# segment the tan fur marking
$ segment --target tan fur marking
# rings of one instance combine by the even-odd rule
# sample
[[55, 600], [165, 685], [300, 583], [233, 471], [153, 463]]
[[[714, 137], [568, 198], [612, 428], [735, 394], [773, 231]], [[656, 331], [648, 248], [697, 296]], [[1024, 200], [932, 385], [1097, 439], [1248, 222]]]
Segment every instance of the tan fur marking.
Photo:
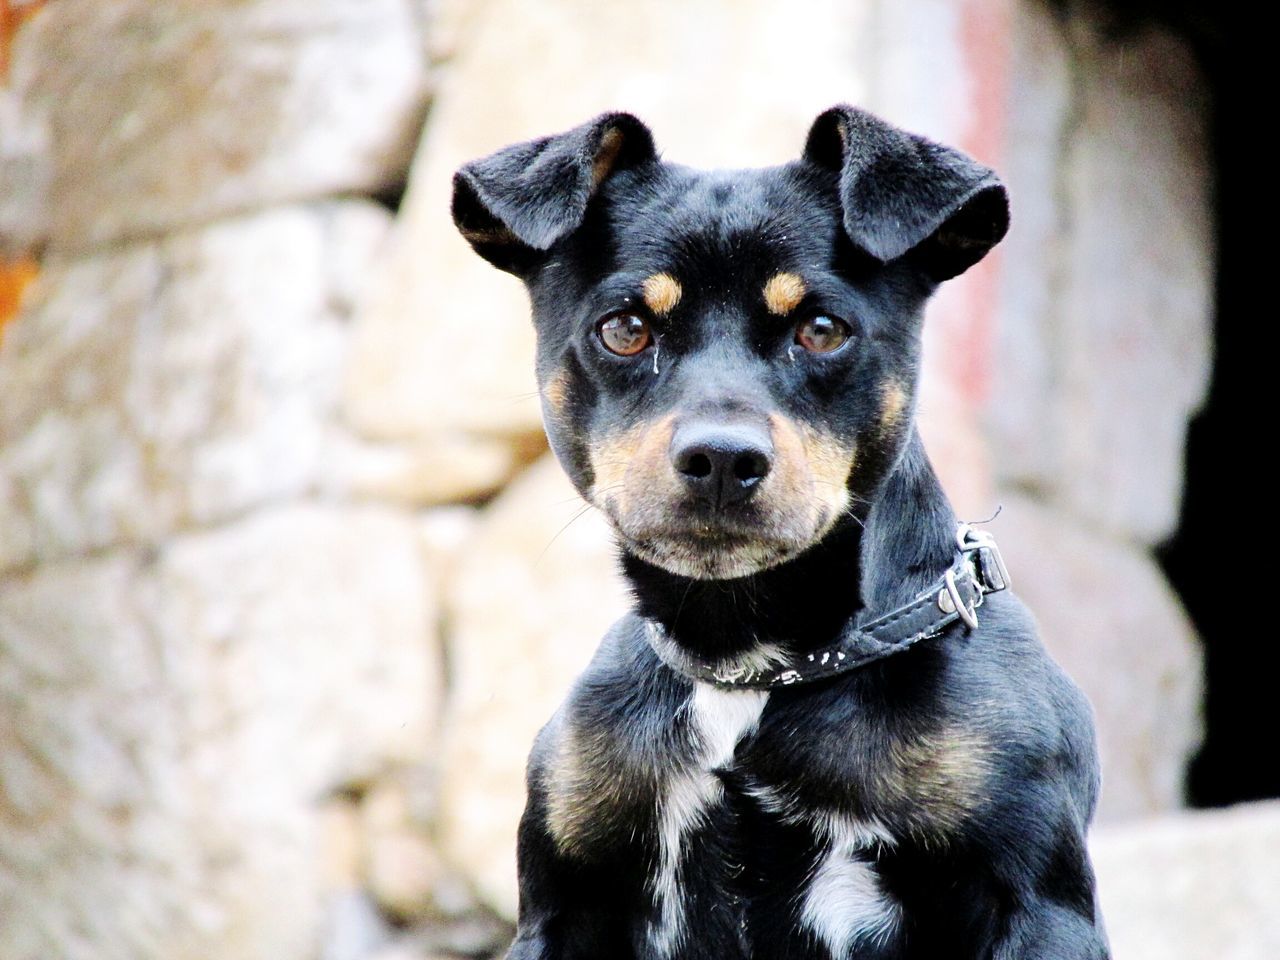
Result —
[[571, 731], [562, 727], [556, 746], [544, 775], [544, 787], [547, 799], [547, 828], [563, 853], [573, 846], [578, 831], [578, 788], [584, 779], [581, 768], [581, 759]]
[[606, 131], [602, 136], [593, 165], [593, 172], [592, 190], [596, 190], [610, 174], [622, 148], [624, 136], [620, 129], [613, 127]]
[[592, 457], [592, 464], [595, 481], [592, 500], [599, 506], [612, 499], [616, 507], [615, 515], [625, 515], [631, 508], [633, 499], [643, 497], [665, 498], [676, 493], [674, 477], [667, 455], [674, 426], [674, 417], [669, 415], [658, 420], [641, 423], [595, 446]]
[[547, 827], [560, 852], [565, 856], [584, 857], [601, 837], [608, 834], [621, 815], [637, 806], [651, 803], [654, 786], [651, 777], [628, 765], [626, 752], [619, 744], [611, 743], [598, 731], [582, 730], [570, 722], [562, 721], [553, 755], [543, 775], [547, 801]]
[[882, 392], [881, 419], [881, 433], [891, 433], [898, 424], [903, 414], [907, 404], [907, 394], [903, 387], [895, 381], [890, 380], [885, 383]]
[[812, 536], [819, 536], [836, 521], [848, 506], [847, 479], [852, 468], [854, 451], [843, 446], [834, 438], [807, 425], [798, 424], [786, 417], [776, 414], [770, 417], [771, 433], [775, 450], [775, 462], [764, 492], [778, 515], [795, 514], [799, 508], [807, 513]]
[[803, 279], [795, 273], [781, 272], [776, 274], [767, 281], [763, 289], [763, 295], [766, 306], [770, 313], [780, 316], [786, 315], [797, 307], [805, 295], [807, 289]]
[[990, 800], [987, 787], [991, 774], [992, 746], [984, 734], [975, 729], [954, 726], [910, 740], [897, 742], [892, 749], [879, 786], [884, 792], [884, 798], [894, 807], [908, 812], [908, 822], [913, 832], [922, 837], [944, 838], [957, 830], [977, 808]]
[[658, 316], [664, 316], [670, 313], [681, 300], [683, 292], [681, 284], [668, 273], [659, 273], [647, 277], [642, 284], [643, 298], [647, 307]]
[[568, 373], [562, 369], [555, 372], [546, 382], [542, 388], [542, 394], [549, 412], [556, 416], [560, 416], [563, 412], [568, 397]]
[[813, 491], [808, 475], [807, 458], [802, 437], [796, 426], [789, 418], [775, 415], [770, 417], [771, 435], [774, 448], [774, 464], [767, 482], [769, 486], [765, 488], [771, 500], [794, 504], [811, 500]]
[[639, 424], [619, 434], [592, 445], [591, 453], [592, 469], [594, 480], [591, 498], [596, 505], [603, 507], [605, 500], [610, 497], [619, 497], [623, 495], [627, 471], [649, 424]]
[[806, 425], [802, 431], [810, 464], [817, 482], [832, 489], [822, 495], [838, 499], [843, 504], [846, 485], [854, 463], [854, 450], [846, 447], [829, 434]]
[[857, 449], [824, 432], [777, 414], [770, 417], [770, 431], [775, 452], [774, 465], [755, 496], [753, 508], [757, 514], [751, 539], [726, 549], [714, 526], [682, 529], [680, 522], [673, 522], [672, 507], [687, 498], [687, 490], [670, 462], [670, 447], [675, 421], [673, 415], [637, 425], [593, 442], [591, 453], [594, 482], [590, 497], [628, 541], [654, 562], [698, 576], [738, 576], [777, 562], [820, 539], [848, 511], [850, 496], [846, 485]]
[[460, 228], [460, 231], [465, 239], [472, 244], [501, 244], [505, 245], [519, 242], [516, 237], [507, 227], [496, 227], [492, 228]]

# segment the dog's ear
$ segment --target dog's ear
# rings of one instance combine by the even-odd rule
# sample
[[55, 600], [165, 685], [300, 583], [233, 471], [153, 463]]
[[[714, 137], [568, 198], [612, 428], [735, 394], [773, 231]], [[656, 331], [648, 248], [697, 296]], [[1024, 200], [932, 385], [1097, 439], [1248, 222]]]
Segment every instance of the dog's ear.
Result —
[[564, 133], [509, 146], [489, 156], [464, 165], [453, 178], [452, 216], [459, 230], [479, 254], [499, 268], [519, 275], [526, 273], [551, 246], [582, 224], [591, 197], [611, 174], [656, 159], [651, 131], [634, 116], [624, 113], [608, 113]]
[[1007, 192], [993, 171], [960, 152], [898, 129], [861, 109], [838, 105], [819, 116], [810, 130], [804, 152], [805, 160], [838, 173], [844, 226], [854, 244], [883, 263], [909, 254], [938, 282], [954, 277], [982, 259], [1009, 229]]

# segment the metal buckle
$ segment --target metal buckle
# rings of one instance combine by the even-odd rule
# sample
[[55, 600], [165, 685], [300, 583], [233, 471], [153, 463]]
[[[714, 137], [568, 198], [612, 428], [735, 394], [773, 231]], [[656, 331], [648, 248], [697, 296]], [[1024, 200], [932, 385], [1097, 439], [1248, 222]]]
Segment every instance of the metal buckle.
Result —
[[962, 621], [971, 629], [976, 629], [978, 625], [976, 613], [976, 599], [972, 607], [966, 605], [956, 583], [954, 569], [948, 569], [944, 575], [945, 590], [939, 595], [938, 601], [939, 607], [946, 613], [956, 612]]
[[[965, 554], [978, 553], [977, 567], [980, 591], [985, 592], [994, 592], [1010, 588], [1011, 578], [994, 538], [989, 532], [977, 530], [967, 523], [961, 523], [957, 531], [957, 544], [960, 551]], [[989, 560], [998, 579], [998, 583], [992, 583], [988, 566]]]

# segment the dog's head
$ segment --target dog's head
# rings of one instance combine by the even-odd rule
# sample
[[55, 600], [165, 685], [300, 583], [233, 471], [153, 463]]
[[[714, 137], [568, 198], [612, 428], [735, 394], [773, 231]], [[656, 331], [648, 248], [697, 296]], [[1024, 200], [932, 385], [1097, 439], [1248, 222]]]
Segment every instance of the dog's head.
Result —
[[858, 109], [837, 106], [816, 119], [799, 160], [779, 167], [729, 172], [696, 171], [659, 160], [649, 129], [629, 114], [608, 114], [566, 133], [512, 146], [463, 167], [456, 176], [452, 216], [479, 255], [526, 281], [538, 337], [538, 377], [550, 443], [580, 492], [608, 516], [626, 550], [669, 571], [706, 580], [743, 576], [786, 561], [819, 542], [843, 516], [864, 512], [906, 442], [914, 400], [922, 307], [936, 285], [978, 262], [1008, 229], [1007, 199], [995, 175], [963, 154], [901, 131]]

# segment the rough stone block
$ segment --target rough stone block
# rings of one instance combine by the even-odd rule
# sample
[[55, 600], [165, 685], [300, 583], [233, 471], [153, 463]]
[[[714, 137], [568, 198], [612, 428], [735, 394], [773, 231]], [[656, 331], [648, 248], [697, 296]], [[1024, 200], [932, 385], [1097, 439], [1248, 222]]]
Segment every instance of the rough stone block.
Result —
[[343, 456], [334, 460], [334, 475], [354, 497], [419, 506], [429, 506], [470, 501], [491, 496], [547, 448], [545, 438], [540, 429], [517, 438], [478, 435], [467, 433], [434, 436], [420, 441], [391, 442], [379, 443], [355, 440], [342, 446]]
[[13, 89], [0, 85], [0, 257], [24, 254], [35, 248], [48, 231], [45, 203], [50, 169], [48, 137], [43, 125], [30, 119], [22, 100]]
[[1201, 739], [1202, 651], [1196, 634], [1158, 566], [1146, 551], [1091, 532], [1064, 512], [1013, 494], [1004, 494], [1002, 515], [990, 528], [1000, 543], [1017, 591], [1040, 622], [1044, 639], [1052, 654], [1089, 697], [1095, 710], [1103, 767], [1103, 786], [1098, 819], [1110, 821], [1149, 815], [1183, 806], [1186, 765]]
[[422, 762], [429, 748], [440, 684], [434, 606], [414, 520], [374, 508], [291, 507], [268, 511], [212, 532], [179, 537], [157, 550], [116, 551], [99, 559], [44, 565], [34, 573], [0, 582], [0, 813], [0, 956], [96, 960], [304, 960], [317, 955], [317, 936], [330, 885], [350, 888], [348, 854], [333, 850], [332, 792], [374, 779], [387, 769]]
[[1097, 830], [1090, 841], [1102, 905], [1115, 957], [1125, 960], [1271, 960], [1280, 954], [1280, 842], [1280, 802], [1267, 802], [1208, 812], [1185, 813]]
[[152, 542], [174, 530], [221, 521], [259, 504], [338, 482], [328, 462], [352, 306], [361, 266], [366, 270], [384, 235], [388, 215], [372, 205], [352, 202], [280, 209], [91, 257], [48, 260], [19, 317], [6, 328], [0, 354], [0, 523], [0, 571], [128, 542]]
[[146, 0], [62, 0], [47, 5], [17, 36], [12, 80], [33, 123], [42, 120], [48, 132], [53, 165], [48, 210], [51, 244], [59, 250], [82, 250], [268, 205], [342, 193], [373, 192], [404, 175], [427, 101], [426, 45], [419, 29], [420, 3], [410, 0], [187, 0], [157, 4]]
[[439, 829], [444, 851], [474, 885], [484, 902], [510, 919], [516, 914], [515, 833], [524, 802], [524, 770], [534, 735], [549, 718], [591, 656], [608, 626], [630, 607], [605, 519], [582, 503], [553, 459], [545, 458], [520, 477], [486, 511], [451, 580], [446, 610], [450, 628], [447, 636], [451, 681], [442, 759]]
[[1020, 6], [1010, 117], [1013, 132], [1008, 171], [1015, 217], [1004, 253], [998, 360], [990, 409], [997, 468], [1005, 481], [1031, 487], [1093, 525], [1153, 545], [1174, 531], [1180, 508], [1186, 423], [1204, 399], [1210, 370], [1212, 329], [1213, 223], [1203, 84], [1187, 46], [1155, 27], [1116, 44], [1097, 35], [1088, 17], [1075, 17], [1069, 32], [1046, 6]]
[[442, 880], [442, 866], [436, 848], [405, 784], [387, 780], [377, 784], [361, 801], [361, 823], [364, 842], [364, 873], [366, 885], [372, 897], [384, 911], [402, 921], [419, 920], [433, 912], [436, 891]]

